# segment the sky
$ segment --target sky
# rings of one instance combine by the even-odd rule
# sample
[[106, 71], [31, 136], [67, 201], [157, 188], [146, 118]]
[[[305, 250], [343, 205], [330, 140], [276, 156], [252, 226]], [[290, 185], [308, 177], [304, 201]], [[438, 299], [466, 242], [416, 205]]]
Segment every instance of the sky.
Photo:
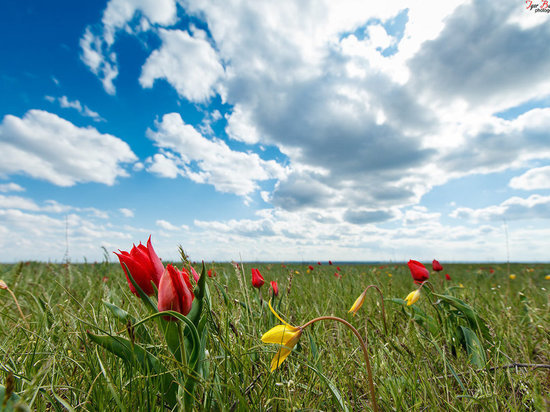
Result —
[[178, 259], [178, 244], [196, 261], [405, 261], [409, 259], [450, 261], [550, 261], [550, 10], [546, 5], [520, 1], [372, 1], [222, 0], [120, 0], [77, 2], [70, 0], [2, 0], [0, 8], [0, 261], [39, 260], [57, 262], [102, 260], [113, 251], [126, 250], [150, 237], [161, 259]]

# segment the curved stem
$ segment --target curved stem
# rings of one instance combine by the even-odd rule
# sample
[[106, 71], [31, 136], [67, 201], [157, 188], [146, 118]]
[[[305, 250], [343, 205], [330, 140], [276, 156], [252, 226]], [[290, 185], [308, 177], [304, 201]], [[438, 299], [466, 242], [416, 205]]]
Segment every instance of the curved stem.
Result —
[[369, 387], [374, 412], [378, 412], [376, 397], [373, 381], [372, 369], [371, 368], [369, 355], [367, 350], [366, 341], [364, 341], [359, 332], [350, 323], [345, 320], [338, 317], [330, 316], [322, 316], [317, 318], [316, 318], [309, 321], [299, 328], [304, 329], [314, 323], [318, 321], [327, 320], [331, 320], [339, 322], [343, 324], [349, 328], [357, 338], [359, 340], [363, 353], [367, 368], [368, 375]]
[[370, 285], [366, 287], [365, 291], [367, 291], [370, 287], [375, 288], [378, 292], [380, 296], [381, 308], [381, 310], [383, 321], [385, 336], [387, 336], [388, 332], [387, 333], [386, 315], [385, 311], [384, 298], [382, 293], [378, 286], [374, 285]]

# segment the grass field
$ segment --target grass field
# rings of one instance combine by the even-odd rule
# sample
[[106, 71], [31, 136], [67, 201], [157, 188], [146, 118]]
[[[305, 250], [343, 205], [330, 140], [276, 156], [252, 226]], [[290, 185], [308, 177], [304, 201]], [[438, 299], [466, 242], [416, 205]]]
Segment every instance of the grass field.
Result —
[[[323, 321], [306, 328], [290, 356], [273, 373], [269, 366], [278, 346], [261, 342], [261, 336], [280, 322], [269, 310], [269, 280], [278, 281], [279, 296], [272, 301], [275, 309], [291, 325], [302, 325], [314, 317], [337, 316], [350, 322], [366, 338], [379, 410], [458, 410], [501, 411], [548, 410], [550, 406], [550, 324], [548, 264], [492, 264], [443, 264], [445, 271], [429, 275], [433, 292], [425, 285], [417, 303], [407, 307], [402, 300], [417, 287], [406, 264], [364, 265], [340, 265], [341, 279], [335, 275], [337, 265], [315, 264], [310, 272], [306, 264], [245, 264], [240, 272], [231, 264], [206, 263], [214, 276], [206, 278], [212, 304], [204, 307], [206, 345], [194, 392], [193, 408], [197, 410], [371, 410], [373, 406], [368, 386], [367, 371], [358, 341], [351, 331], [339, 322]], [[142, 301], [131, 293], [119, 263], [59, 264], [28, 262], [0, 266], [0, 276], [18, 300], [24, 319], [8, 290], [0, 290], [0, 374], [3, 385], [10, 387], [31, 410], [149, 411], [181, 408], [182, 386], [178, 387], [176, 404], [167, 402], [159, 375], [143, 368], [134, 356], [125, 360], [90, 340], [86, 330], [98, 335], [121, 336], [156, 357], [176, 383], [188, 372], [185, 362], [177, 362], [166, 345], [159, 323], [152, 319], [134, 327], [137, 321], [150, 315]], [[378, 285], [385, 298], [387, 333], [381, 315], [380, 297], [373, 287], [367, 291], [363, 307], [353, 316], [347, 312], [367, 285]], [[251, 267], [259, 268], [266, 281], [260, 292], [251, 286]], [[104, 302], [113, 304], [130, 314], [133, 325], [123, 322]], [[472, 327], [472, 317], [483, 323]], [[11, 370], [14, 384], [6, 381]], [[457, 302], [466, 302], [468, 311]], [[14, 403], [4, 403], [7, 411]]]

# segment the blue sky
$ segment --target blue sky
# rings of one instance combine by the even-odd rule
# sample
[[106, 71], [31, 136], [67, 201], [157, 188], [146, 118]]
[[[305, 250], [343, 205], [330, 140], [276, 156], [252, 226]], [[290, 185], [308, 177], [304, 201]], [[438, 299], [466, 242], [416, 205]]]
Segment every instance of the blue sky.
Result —
[[549, 261], [550, 241], [550, 14], [526, 9], [524, 2], [434, 1], [375, 3], [356, 0], [307, 2], [287, 1], [108, 0], [95, 2], [7, 0], [0, 4], [0, 157], [0, 261], [33, 260], [62, 261], [67, 249], [71, 261], [100, 260], [104, 250], [127, 249], [151, 235], [158, 254], [165, 259], [176, 259], [178, 243], [196, 260], [379, 260], [506, 261]]

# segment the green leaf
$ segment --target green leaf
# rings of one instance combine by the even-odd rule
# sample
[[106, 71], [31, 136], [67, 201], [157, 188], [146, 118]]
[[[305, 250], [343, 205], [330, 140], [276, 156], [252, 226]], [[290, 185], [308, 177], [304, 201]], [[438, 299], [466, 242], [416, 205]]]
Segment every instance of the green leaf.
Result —
[[458, 326], [461, 332], [464, 339], [464, 343], [470, 359], [470, 362], [475, 366], [479, 368], [483, 368], [487, 362], [484, 349], [478, 337], [472, 330], [468, 328], [463, 326]]
[[133, 345], [128, 339], [106, 335], [96, 335], [87, 330], [88, 337], [95, 343], [101, 346], [122, 359], [128, 362], [136, 363], [140, 368], [144, 374], [151, 374], [159, 377], [161, 385], [161, 389], [166, 396], [168, 401], [171, 405], [175, 404], [175, 395], [177, 391], [177, 386], [172, 375], [168, 373], [166, 369], [158, 359], [139, 345]]
[[[127, 312], [121, 308], [113, 304], [103, 300], [102, 302], [106, 308], [110, 311], [113, 316], [122, 323], [127, 324], [129, 320], [133, 326], [137, 321], [134, 317]], [[147, 330], [143, 327], [136, 327], [136, 333], [142, 342], [151, 342], [151, 338]]]
[[331, 380], [318, 370], [312, 366], [306, 364], [307, 367], [317, 374], [320, 378], [326, 385], [329, 389], [333, 397], [343, 411], [348, 412], [348, 408], [344, 402], [343, 398], [335, 384]]
[[471, 328], [475, 330], [479, 330], [483, 337], [487, 340], [491, 339], [488, 327], [487, 327], [485, 322], [473, 308], [469, 305], [463, 301], [455, 297], [448, 295], [433, 294], [445, 302], [459, 310], [463, 314]]

